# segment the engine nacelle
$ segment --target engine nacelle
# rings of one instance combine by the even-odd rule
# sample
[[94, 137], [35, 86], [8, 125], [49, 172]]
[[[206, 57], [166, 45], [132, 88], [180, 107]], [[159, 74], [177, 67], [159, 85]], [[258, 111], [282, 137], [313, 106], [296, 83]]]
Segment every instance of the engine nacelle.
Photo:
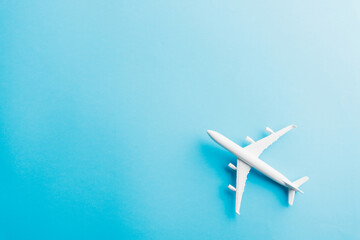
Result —
[[235, 191], [236, 191], [236, 188], [235, 188], [231, 185], [229, 183], [228, 187], [230, 190]]
[[231, 163], [228, 164], [228, 165], [231, 169], [236, 170], [238, 169]]
[[273, 134], [275, 132], [273, 130], [268, 127], [265, 128], [265, 129], [268, 133]]
[[248, 136], [246, 137], [246, 141], [248, 141], [250, 143], [254, 143], [255, 141], [251, 138]]

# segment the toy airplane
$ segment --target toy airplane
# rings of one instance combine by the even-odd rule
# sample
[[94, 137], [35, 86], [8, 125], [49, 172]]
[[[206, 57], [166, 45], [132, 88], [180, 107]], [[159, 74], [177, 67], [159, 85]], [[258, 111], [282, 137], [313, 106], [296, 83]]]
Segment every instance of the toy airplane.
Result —
[[288, 188], [288, 201], [289, 205], [293, 205], [294, 197], [296, 191], [304, 193], [298, 188], [309, 179], [307, 176], [304, 177], [292, 182], [279, 172], [258, 158], [265, 149], [267, 148], [281, 136], [297, 126], [291, 125], [275, 132], [268, 127], [265, 130], [271, 134], [256, 142], [247, 135], [246, 140], [251, 144], [243, 148], [219, 133], [215, 131], [209, 130], [207, 132], [213, 140], [232, 153], [237, 157], [237, 164], [236, 168], [231, 162], [228, 166], [237, 171], [236, 188], [231, 185], [228, 186], [229, 190], [236, 191], [236, 204], [235, 209], [237, 214], [240, 214], [240, 208], [242, 196], [244, 189], [247, 176], [252, 166], [253, 167], [276, 182]]

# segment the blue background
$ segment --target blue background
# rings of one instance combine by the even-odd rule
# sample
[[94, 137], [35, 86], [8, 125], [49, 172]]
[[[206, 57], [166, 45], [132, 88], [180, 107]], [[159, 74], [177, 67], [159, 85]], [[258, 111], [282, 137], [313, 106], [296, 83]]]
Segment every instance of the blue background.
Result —
[[[360, 239], [359, 173], [360, 61], [360, 3], [355, 1], [165, 1], [10, 1], [2, 0], [0, 7], [0, 239], [342, 239]], [[311, 180], [303, 185], [304, 195], [296, 194], [294, 207], [288, 207], [285, 189], [252, 170], [248, 177], [240, 217], [234, 213], [235, 195], [227, 189], [228, 183], [235, 185], [235, 173], [226, 167], [229, 162], [235, 163], [235, 157], [218, 146], [206, 134], [207, 129], [217, 130], [242, 145], [247, 134], [256, 140], [266, 135], [263, 129], [267, 126], [277, 130], [290, 124], [297, 124], [298, 128], [290, 132], [262, 154], [261, 158], [293, 181], [307, 174]]]

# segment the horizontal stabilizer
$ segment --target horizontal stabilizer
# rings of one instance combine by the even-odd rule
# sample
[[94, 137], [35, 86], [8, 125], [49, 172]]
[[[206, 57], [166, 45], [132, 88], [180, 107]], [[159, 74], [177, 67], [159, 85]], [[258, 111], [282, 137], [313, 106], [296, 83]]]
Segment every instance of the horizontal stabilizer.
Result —
[[293, 182], [293, 186], [294, 185], [297, 187], [299, 187], [307, 181], [310, 179], [308, 178], [310, 177], [306, 176], [304, 177], [303, 177]]
[[236, 188], [235, 188], [231, 185], [229, 183], [228, 187], [230, 190], [235, 191], [236, 191]]
[[305, 193], [304, 192], [300, 190], [297, 186], [295, 186], [291, 183], [286, 183], [285, 181], [285, 185], [290, 189], [301, 192], [301, 193]]
[[295, 194], [295, 190], [289, 189], [288, 194], [288, 202], [290, 206], [292, 206], [294, 201]]
[[299, 192], [304, 193], [297, 187], [299, 187], [307, 181], [309, 180], [309, 177], [305, 176], [297, 180], [290, 184], [285, 184], [289, 187], [288, 196], [288, 202], [290, 206], [293, 205], [295, 195], [295, 191], [301, 191]]

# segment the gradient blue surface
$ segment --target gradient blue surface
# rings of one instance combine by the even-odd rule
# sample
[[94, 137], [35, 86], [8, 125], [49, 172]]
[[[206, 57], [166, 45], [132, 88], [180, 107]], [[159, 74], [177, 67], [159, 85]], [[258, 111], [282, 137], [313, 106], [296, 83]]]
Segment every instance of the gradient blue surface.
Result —
[[[359, 202], [360, 160], [358, 156], [360, 104], [360, 3], [356, 1], [160, 1], [4, 1], [0, 2], [0, 224], [0, 239], [271, 239], [360, 239], [360, 211]], [[249, 174], [242, 204], [242, 216], [236, 216], [234, 211], [235, 195], [226, 188], [229, 183], [235, 184], [235, 174], [226, 167], [229, 162], [235, 162], [235, 158], [212, 141], [206, 133], [207, 129], [217, 130], [242, 145], [247, 134], [255, 139], [263, 138], [265, 125], [277, 130], [290, 124], [297, 124], [298, 128], [289, 133], [264, 152], [261, 158], [293, 180], [308, 174], [310, 181], [303, 185], [304, 195], [296, 194], [294, 207], [287, 207], [287, 193], [282, 187], [253, 171]]]

